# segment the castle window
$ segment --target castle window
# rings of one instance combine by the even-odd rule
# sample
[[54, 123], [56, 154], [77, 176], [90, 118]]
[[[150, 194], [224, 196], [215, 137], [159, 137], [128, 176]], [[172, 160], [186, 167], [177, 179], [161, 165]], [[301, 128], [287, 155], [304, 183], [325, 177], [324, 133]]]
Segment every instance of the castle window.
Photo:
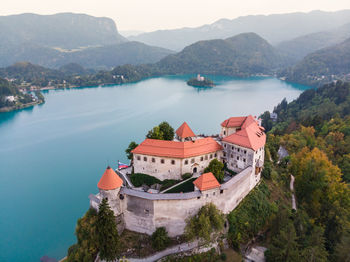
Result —
[[195, 161], [195, 159], [193, 157], [191, 160], [191, 163], [194, 163]]
[[243, 162], [246, 162], [246, 160], [247, 159], [243, 158]]
[[223, 156], [226, 157], [226, 153], [224, 152], [223, 151]]
[[215, 153], [214, 156], [217, 157], [217, 153]]
[[174, 165], [175, 165], [175, 160], [171, 160], [171, 164]]
[[185, 160], [184, 163], [186, 166], [188, 164], [188, 160]]
[[231, 164], [232, 168], [234, 165], [232, 162]]
[[204, 160], [203, 155], [200, 159], [200, 161], [203, 161]]
[[231, 149], [234, 150], [234, 146], [232, 146]]
[[231, 154], [231, 158], [233, 158], [233, 154]]
[[210, 153], [210, 159], [214, 158], [213, 157], [212, 153], [211, 155]]
[[248, 153], [246, 152], [248, 151], [244, 150], [244, 154]]
[[220, 194], [223, 194], [223, 190], [220, 190]]
[[206, 155], [205, 158], [205, 160], [208, 160], [208, 155]]
[[237, 156], [237, 160], [239, 160], [239, 156]]
[[224, 144], [225, 149], [226, 148], [226, 144]]
[[215, 192], [213, 192], [213, 195], [215, 195]]
[[237, 148], [237, 151], [240, 152], [240, 148]]
[[225, 134], [223, 135], [226, 135], [226, 131], [222, 132]]
[[153, 159], [152, 157], [152, 162], [155, 163], [156, 162], [154, 157]]
[[143, 160], [146, 161], [147, 161], [147, 157], [144, 157]]
[[207, 197], [210, 195], [206, 194], [206, 198]]
[[161, 164], [164, 164], [165, 162], [165, 160], [163, 159], [161, 159]]
[[145, 214], [149, 214], [149, 211], [150, 210], [146, 209], [144, 210]]
[[141, 157], [139, 156], [137, 156], [137, 160], [141, 160]]
[[202, 197], [198, 196], [197, 199], [200, 199]]

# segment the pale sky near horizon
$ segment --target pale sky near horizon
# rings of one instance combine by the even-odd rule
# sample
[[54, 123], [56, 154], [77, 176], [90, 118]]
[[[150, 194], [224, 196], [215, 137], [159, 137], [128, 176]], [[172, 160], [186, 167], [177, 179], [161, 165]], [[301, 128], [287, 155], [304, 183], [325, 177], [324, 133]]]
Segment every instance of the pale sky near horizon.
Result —
[[243, 0], [210, 0], [144, 0], [45, 0], [2, 0], [0, 11], [0, 15], [7, 15], [25, 13], [50, 14], [65, 12], [84, 13], [95, 16], [103, 16], [111, 18], [116, 22], [119, 31], [131, 30], [150, 31], [161, 29], [171, 29], [185, 27], [194, 27], [215, 22], [217, 20], [223, 18], [233, 19], [239, 16], [263, 14], [269, 14], [299, 12], [308, 12], [313, 10], [334, 11], [344, 9], [350, 9], [350, 0]]

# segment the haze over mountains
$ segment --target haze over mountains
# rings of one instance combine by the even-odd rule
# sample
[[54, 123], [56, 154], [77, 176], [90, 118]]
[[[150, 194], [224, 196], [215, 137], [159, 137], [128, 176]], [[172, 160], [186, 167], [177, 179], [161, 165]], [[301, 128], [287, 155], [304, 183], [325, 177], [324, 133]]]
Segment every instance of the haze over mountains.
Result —
[[283, 70], [280, 74], [286, 78], [286, 80], [310, 85], [319, 85], [339, 79], [345, 80], [350, 79], [350, 37], [343, 42], [329, 47], [327, 47], [316, 51], [308, 55], [293, 67]]
[[270, 74], [275, 69], [288, 64], [287, 58], [277, 50], [265, 40], [255, 33], [244, 33], [224, 40], [220, 39], [212, 40], [200, 41], [185, 48], [179, 53], [165, 57], [157, 64], [158, 68], [164, 72], [170, 74], [200, 73], [207, 74], [216, 74], [240, 76], [248, 76], [254, 74]]
[[154, 45], [178, 51], [188, 45], [201, 40], [218, 39], [228, 38], [241, 33], [250, 32], [256, 33], [274, 45], [303, 35], [332, 29], [343, 25], [350, 22], [350, 10], [344, 10], [333, 12], [313, 11], [309, 13], [298, 13], [265, 15], [247, 16], [237, 18], [232, 20], [226, 19], [221, 19], [214, 23], [195, 28], [185, 28], [170, 30], [160, 30], [142, 34], [128, 38], [131, 40], [143, 42], [150, 45]]
[[280, 43], [277, 47], [280, 51], [298, 60], [302, 59], [305, 56], [317, 50], [340, 43], [344, 41], [350, 37], [350, 23], [346, 24], [334, 29], [326, 31], [318, 32], [301, 36], [291, 40]]
[[[107, 77], [103, 74], [98, 76], [98, 80], [102, 82], [107, 79], [111, 82], [115, 73], [130, 76], [127, 81], [141, 80], [143, 77], [166, 74], [181, 74], [194, 73], [245, 76], [264, 74], [279, 74], [292, 81], [310, 83], [303, 78], [307, 77], [310, 81], [310, 75], [316, 78], [326, 73], [347, 75], [346, 61], [341, 62], [344, 67], [342, 72], [318, 60], [326, 59], [329, 64], [341, 63], [332, 59], [347, 59], [347, 42], [341, 43], [350, 37], [350, 9], [336, 12], [315, 11], [308, 13], [298, 13], [263, 16], [247, 16], [231, 20], [222, 19], [215, 23], [197, 28], [159, 31], [139, 35], [140, 39], [150, 38], [155, 46], [135, 41], [130, 41], [119, 33], [113, 20], [106, 18], [99, 18], [81, 14], [65, 13], [45, 16], [32, 14], [13, 15], [0, 17], [0, 67], [7, 67], [17, 62], [28, 62], [4, 69], [4, 76], [11, 77], [12, 72], [26, 67], [28, 72], [36, 71], [40, 76], [40, 72], [49, 77], [55, 73], [62, 81], [62, 72], [67, 75], [71, 69], [78, 75], [91, 74], [101, 69], [108, 71], [116, 67]], [[159, 46], [169, 42], [175, 49], [186, 43], [191, 43], [178, 53]], [[55, 69], [62, 69], [62, 71], [47, 71], [43, 68], [30, 66], [32, 64]], [[209, 39], [215, 37], [216, 39], [196, 41], [201, 38]], [[322, 55], [317, 51], [322, 49]], [[334, 52], [331, 56], [328, 52]], [[328, 50], [325, 54], [323, 49]], [[127, 64], [133, 65], [123, 67]], [[314, 62], [317, 66], [313, 67]]]
[[48, 67], [58, 68], [63, 65], [71, 62], [75, 62], [87, 67], [102, 68], [107, 68], [122, 64], [129, 63], [135, 64], [142, 63], [152, 63], [173, 52], [162, 48], [148, 46], [142, 43], [130, 42], [118, 33], [117, 28], [113, 20], [108, 18], [98, 18], [83, 14], [62, 13], [54, 15], [46, 15], [26, 14], [6, 16], [0, 16], [0, 66], [8, 66], [19, 61], [26, 61]]

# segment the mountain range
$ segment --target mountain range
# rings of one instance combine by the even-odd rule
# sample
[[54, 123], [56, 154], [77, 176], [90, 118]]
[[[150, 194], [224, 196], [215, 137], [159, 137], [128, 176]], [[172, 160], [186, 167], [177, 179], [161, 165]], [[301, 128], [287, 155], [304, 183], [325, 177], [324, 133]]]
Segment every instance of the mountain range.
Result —
[[305, 35], [296, 38], [288, 41], [285, 41], [276, 46], [280, 51], [289, 56], [297, 60], [300, 60], [307, 55], [320, 49], [334, 45], [340, 43], [344, 41], [350, 37], [350, 23], [346, 24], [331, 30], [318, 32]]
[[113, 20], [108, 18], [98, 18], [83, 14], [61, 13], [62, 14], [48, 15], [25, 14], [6, 16], [0, 16], [0, 67], [8, 66], [20, 61], [26, 61], [48, 67], [57, 68], [72, 62], [77, 63], [89, 68], [103, 68], [107, 69], [117, 65], [129, 63], [133, 64], [148, 63], [153, 63], [174, 52], [162, 48], [150, 46], [137, 42], [130, 42], [125, 38], [119, 34], [116, 26]]
[[218, 39], [224, 39], [241, 33], [250, 32], [256, 33], [272, 44], [276, 45], [284, 41], [290, 40], [300, 36], [312, 33], [329, 30], [343, 25], [350, 22], [350, 10], [341, 10], [343, 11], [332, 12], [314, 11], [307, 13], [273, 14], [274, 15], [253, 15], [240, 17], [231, 20], [227, 19], [222, 19], [215, 22], [215, 23], [194, 28], [185, 28], [170, 30], [160, 30], [129, 37], [130, 40], [143, 42], [144, 43], [178, 51], [195, 42], [203, 40]]
[[287, 81], [296, 82], [311, 85], [319, 85], [339, 79], [346, 80], [350, 80], [350, 37], [341, 43], [318, 50], [306, 56], [298, 63], [294, 66], [280, 72], [280, 76], [285, 77]]

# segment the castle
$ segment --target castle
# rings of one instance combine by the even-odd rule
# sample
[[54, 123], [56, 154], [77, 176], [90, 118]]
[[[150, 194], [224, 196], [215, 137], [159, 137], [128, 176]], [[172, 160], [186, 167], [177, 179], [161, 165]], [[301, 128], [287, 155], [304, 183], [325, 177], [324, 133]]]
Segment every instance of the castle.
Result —
[[[264, 148], [266, 140], [264, 129], [256, 118], [250, 115], [243, 117], [232, 117], [222, 122], [220, 135], [214, 136], [196, 136], [185, 121], [176, 131], [176, 138], [172, 141], [146, 139], [132, 151], [133, 155], [132, 167], [114, 171], [109, 166], [98, 183], [99, 193], [95, 195], [90, 195], [90, 206], [98, 210], [99, 204], [103, 198], [108, 198], [109, 203], [116, 216], [119, 230], [127, 229], [142, 233], [151, 234], [159, 227], [165, 227], [171, 237], [180, 235], [184, 233], [187, 218], [195, 215], [202, 206], [210, 202], [216, 205], [219, 210], [226, 214], [233, 210], [240, 202], [256, 185], [259, 181], [264, 161]], [[169, 179], [175, 179], [180, 180], [182, 175], [186, 173], [191, 173], [195, 179], [193, 182], [194, 190], [186, 193], [172, 193], [160, 192], [153, 189], [135, 188], [128, 177], [132, 170], [136, 173], [144, 173], [155, 177], [160, 180]], [[226, 164], [226, 168], [224, 182], [220, 184], [212, 173], [203, 173], [205, 169], [214, 158]]]

